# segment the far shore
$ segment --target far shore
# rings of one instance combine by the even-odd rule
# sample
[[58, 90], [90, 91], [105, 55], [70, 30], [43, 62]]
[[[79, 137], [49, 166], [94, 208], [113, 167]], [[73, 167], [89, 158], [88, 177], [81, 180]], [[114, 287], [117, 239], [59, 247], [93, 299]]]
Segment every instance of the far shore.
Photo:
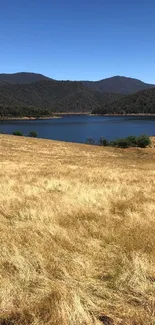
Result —
[[56, 118], [60, 118], [63, 116], [48, 116], [46, 117], [2, 117], [4, 118], [0, 117], [1, 122], [2, 121], [7, 120], [46, 120], [54, 118], [54, 119]]
[[64, 114], [65, 115], [91, 115], [90, 112], [85, 113], [81, 112], [76, 113], [70, 112], [65, 113], [67, 112], [63, 113], [56, 113], [52, 116], [45, 116], [33, 117], [35, 116], [29, 117], [26, 116], [22, 117], [0, 117], [0, 121], [5, 120], [46, 120], [51, 119], [62, 118]]
[[111, 116], [109, 117], [116, 116], [155, 116], [155, 113], [151, 114], [149, 113], [145, 114], [143, 113], [139, 113], [135, 114], [137, 113], [134, 113], [130, 114], [89, 114], [87, 115], [94, 116]]
[[54, 113], [56, 114], [52, 116], [48, 116], [32, 117], [34, 116], [30, 117], [25, 116], [23, 117], [0, 117], [0, 121], [9, 120], [45, 120], [61, 118], [64, 116], [71, 115], [76, 115], [93, 116], [107, 116], [111, 117], [120, 116], [124, 117], [127, 116], [155, 116], [155, 113], [151, 114], [150, 113], [144, 114], [145, 113], [129, 114], [93, 114], [89, 112], [79, 112], [77, 113], [71, 112], [63, 113]]

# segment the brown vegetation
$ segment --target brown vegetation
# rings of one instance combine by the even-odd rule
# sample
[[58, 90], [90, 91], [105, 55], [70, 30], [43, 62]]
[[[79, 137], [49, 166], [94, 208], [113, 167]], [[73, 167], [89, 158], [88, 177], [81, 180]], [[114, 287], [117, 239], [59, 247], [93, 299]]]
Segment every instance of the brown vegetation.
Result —
[[155, 152], [153, 148], [143, 149], [122, 149], [108, 148], [18, 137], [12, 136], [0, 135], [0, 210], [1, 218], [0, 229], [1, 233], [0, 238], [1, 251], [0, 264], [0, 284], [1, 288], [0, 303], [0, 324], [7, 325], [97, 325], [101, 324], [112, 325], [155, 325], [155, 183], [154, 179], [155, 171]]

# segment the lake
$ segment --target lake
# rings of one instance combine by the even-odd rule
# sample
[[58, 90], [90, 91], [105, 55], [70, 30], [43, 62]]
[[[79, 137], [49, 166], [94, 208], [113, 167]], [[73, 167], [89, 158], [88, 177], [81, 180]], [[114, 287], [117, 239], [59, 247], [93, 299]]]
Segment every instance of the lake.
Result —
[[39, 138], [43, 138], [57, 140], [72, 142], [83, 143], [89, 138], [93, 138], [97, 142], [101, 136], [109, 140], [113, 140], [117, 138], [124, 137], [131, 135], [135, 135], [137, 136], [143, 134], [151, 135], [155, 135], [155, 116], [103, 116], [71, 115], [67, 115], [60, 118], [53, 118], [45, 120], [12, 120], [0, 121], [0, 133], [4, 133], [11, 134], [15, 131], [21, 131], [26, 136], [31, 131], [36, 131]]

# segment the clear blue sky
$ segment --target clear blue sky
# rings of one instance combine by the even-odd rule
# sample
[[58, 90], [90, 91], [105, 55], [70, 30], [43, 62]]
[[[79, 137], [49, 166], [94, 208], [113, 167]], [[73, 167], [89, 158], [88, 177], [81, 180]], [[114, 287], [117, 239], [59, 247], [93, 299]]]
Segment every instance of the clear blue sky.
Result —
[[134, 77], [141, 79], [147, 82], [155, 83], [155, 0], [41, 0], [1, 0], [0, 9], [0, 72], [10, 73], [20, 71], [28, 71], [41, 73], [56, 79], [87, 80], [97, 80], [116, 75], [122, 75]]

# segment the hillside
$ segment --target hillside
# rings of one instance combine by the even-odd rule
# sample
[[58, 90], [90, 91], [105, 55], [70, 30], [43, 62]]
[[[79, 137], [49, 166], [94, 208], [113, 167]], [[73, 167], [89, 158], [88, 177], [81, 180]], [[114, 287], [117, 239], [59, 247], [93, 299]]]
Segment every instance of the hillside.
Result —
[[[0, 81], [3, 81], [14, 84], [25, 84], [39, 81], [44, 80], [49, 80], [51, 79], [41, 74], [34, 73], [22, 72], [18, 72], [20, 73], [8, 74], [0, 74]], [[1, 82], [0, 84], [1, 86]]]
[[103, 79], [103, 80], [93, 82], [91, 81], [84, 81], [83, 84], [84, 85], [93, 90], [103, 92], [116, 93], [120, 93], [125, 95], [138, 92], [139, 91], [150, 88], [155, 87], [155, 85], [145, 83], [139, 80], [133, 78], [129, 78], [120, 76], [115, 76], [115, 77]]
[[[128, 94], [134, 93], [142, 90], [147, 89], [154, 87], [155, 87], [155, 85], [145, 83], [140, 80], [133, 78], [126, 77], [120, 76], [113, 76], [115, 77], [107, 78], [97, 81], [81, 81], [82, 84], [90, 89], [97, 91], [109, 93], [120, 93], [125, 95]], [[0, 74], [0, 86], [2, 85], [1, 82], [5, 82], [15, 84], [29, 84], [29, 83], [41, 81], [46, 80], [54, 80], [41, 74], [25, 72], [18, 72], [20, 73], [6, 74]]]
[[0, 305], [0, 325], [50, 325], [151, 325], [155, 324], [154, 304], [155, 276], [155, 212], [154, 205], [155, 189], [153, 176], [155, 169], [155, 149], [129, 149], [125, 150], [67, 143], [45, 140], [0, 135], [0, 169], [1, 173], [0, 192], [0, 210], [1, 214], [0, 223], [1, 234], [0, 239], [1, 248], [0, 261], [1, 288]]
[[122, 97], [122, 95], [118, 94], [113, 94], [96, 92], [88, 89], [78, 82], [60, 81], [51, 80], [49, 81], [42, 81], [29, 84], [19, 84], [13, 85], [11, 84], [0, 87], [0, 116], [4, 117], [9, 116], [31, 116], [50, 115], [54, 112], [91, 112], [93, 109], [98, 110], [106, 103]]
[[126, 96], [123, 98], [113, 102], [112, 104], [108, 103], [106, 104], [102, 107], [98, 109], [94, 109], [92, 113], [99, 114], [141, 114], [155, 114], [155, 88], [151, 89], [150, 89], [139, 92], [135, 94]]
[[10, 83], [3, 81], [0, 80], [0, 87], [3, 86], [8, 85]]
[[148, 84], [136, 79], [123, 77], [118, 76], [101, 80], [96, 82], [58, 81], [48, 78], [40, 74], [30, 73], [18, 73], [14, 74], [0, 74], [0, 117], [7, 117], [38, 116], [49, 116], [56, 112], [62, 112], [82, 113], [91, 112], [101, 114], [113, 114], [150, 113], [155, 113], [155, 86]]

